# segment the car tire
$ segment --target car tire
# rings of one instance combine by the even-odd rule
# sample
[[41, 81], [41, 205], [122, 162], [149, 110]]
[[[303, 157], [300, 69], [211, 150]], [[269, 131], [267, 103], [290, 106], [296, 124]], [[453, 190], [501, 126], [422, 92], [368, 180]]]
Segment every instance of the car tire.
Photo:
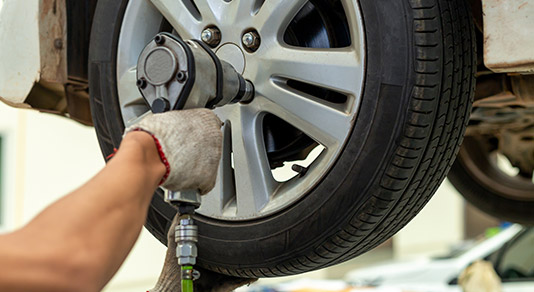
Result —
[[[467, 2], [462, 0], [415, 0], [393, 1], [360, 0], [359, 3], [364, 24], [366, 55], [364, 88], [357, 119], [342, 152], [328, 172], [316, 186], [291, 206], [265, 217], [243, 221], [225, 221], [198, 215], [197, 220], [200, 232], [198, 265], [228, 275], [250, 278], [293, 275], [322, 268], [346, 261], [374, 248], [392, 236], [404, 226], [423, 208], [442, 182], [455, 158], [469, 118], [475, 83], [475, 40], [472, 19]], [[124, 128], [118, 97], [116, 70], [118, 38], [128, 0], [100, 0], [94, 18], [89, 59], [91, 106], [94, 123], [102, 151], [105, 157], [119, 147]], [[176, 211], [163, 201], [162, 193], [159, 189], [153, 198], [145, 227], [162, 242], [166, 242], [166, 233]]]
[[459, 154], [448, 175], [449, 179], [453, 185], [462, 195], [469, 202], [482, 211], [501, 220], [530, 225], [534, 224], [534, 183], [531, 178], [529, 179], [518, 176], [511, 176], [501, 171], [497, 164], [493, 161], [485, 139], [478, 137], [466, 137]]

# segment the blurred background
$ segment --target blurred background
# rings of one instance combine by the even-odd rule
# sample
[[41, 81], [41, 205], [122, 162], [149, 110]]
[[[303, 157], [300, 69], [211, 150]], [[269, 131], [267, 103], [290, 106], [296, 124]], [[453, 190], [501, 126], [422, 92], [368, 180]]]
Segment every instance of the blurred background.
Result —
[[[0, 232], [8, 232], [24, 225], [48, 205], [85, 182], [103, 167], [104, 163], [93, 128], [83, 126], [65, 118], [34, 111], [15, 109], [0, 103], [0, 196]], [[500, 225], [498, 221], [478, 211], [468, 204], [463, 199], [446, 180], [424, 210], [400, 232], [384, 244], [370, 252], [343, 264], [318, 271], [293, 277], [262, 280], [253, 287], [263, 287], [277, 283], [306, 279], [343, 279], [350, 271], [385, 261], [425, 258], [432, 255], [444, 255], [467, 240], [473, 239], [491, 227]], [[151, 288], [158, 276], [164, 259], [165, 247], [144, 230], [133, 251], [124, 265], [104, 291], [145, 291]]]

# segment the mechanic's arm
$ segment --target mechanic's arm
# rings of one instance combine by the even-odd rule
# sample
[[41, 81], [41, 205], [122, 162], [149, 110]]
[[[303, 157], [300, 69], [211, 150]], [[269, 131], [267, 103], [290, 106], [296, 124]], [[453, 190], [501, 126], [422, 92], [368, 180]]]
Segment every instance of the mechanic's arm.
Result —
[[[104, 169], [85, 185], [49, 207], [21, 230], [0, 237], [0, 291], [97, 291], [103, 288], [116, 272], [133, 246], [145, 221], [148, 207], [153, 193], [167, 170], [161, 160], [153, 138], [145, 131], [127, 133], [115, 156]], [[173, 190], [199, 188], [203, 194], [213, 187], [221, 147], [220, 121], [209, 111], [185, 111], [185, 112], [157, 115], [140, 123], [144, 130], [148, 128], [158, 139], [171, 167], [170, 175], [165, 185]], [[197, 170], [181, 168], [196, 164]], [[199, 153], [199, 149], [206, 151], [211, 153]]]
[[102, 288], [118, 269], [135, 242], [144, 223], [151, 196], [165, 173], [166, 169], [160, 159], [154, 142], [151, 136], [144, 132], [133, 132], [126, 135], [117, 154], [101, 172], [83, 186], [46, 209], [22, 229], [11, 234], [0, 237], [0, 291], [96, 291]]

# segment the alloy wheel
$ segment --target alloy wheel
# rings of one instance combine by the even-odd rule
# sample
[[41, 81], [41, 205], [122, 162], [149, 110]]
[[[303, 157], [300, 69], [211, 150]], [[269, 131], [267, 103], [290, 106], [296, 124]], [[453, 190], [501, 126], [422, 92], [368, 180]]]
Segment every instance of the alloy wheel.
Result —
[[[130, 0], [125, 13], [118, 46], [117, 71], [119, 102], [125, 127], [131, 124], [150, 111], [135, 86], [137, 60], [142, 49], [158, 32], [170, 29], [184, 39], [200, 39], [207, 28], [218, 28], [220, 39], [212, 44], [213, 49], [220, 58], [230, 63], [247, 79], [253, 81], [257, 96], [248, 104], [228, 105], [214, 110], [224, 123], [224, 141], [223, 156], [215, 189], [205, 197], [199, 213], [207, 217], [231, 221], [257, 219], [288, 207], [299, 200], [321, 180], [341, 153], [355, 122], [363, 86], [365, 57], [363, 26], [358, 3], [350, 0], [330, 1], [282, 0]], [[252, 50], [244, 40], [253, 31], [262, 40]]]

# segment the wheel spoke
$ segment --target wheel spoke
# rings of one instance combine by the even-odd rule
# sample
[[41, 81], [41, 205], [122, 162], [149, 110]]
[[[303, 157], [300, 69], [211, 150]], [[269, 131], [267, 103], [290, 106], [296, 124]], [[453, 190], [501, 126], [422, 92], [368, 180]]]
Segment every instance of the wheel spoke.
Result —
[[141, 118], [149, 109], [144, 99], [138, 89], [136, 85], [136, 67], [134, 67], [124, 71], [119, 75], [118, 84], [118, 92], [120, 97], [119, 101], [122, 111], [123, 119], [125, 122], [125, 126], [127, 127], [133, 124]]
[[282, 119], [302, 131], [313, 139], [327, 148], [335, 148], [342, 144], [347, 135], [347, 131], [351, 128], [352, 121], [350, 115], [336, 109], [328, 103], [316, 98], [295, 91], [283, 84], [278, 84], [270, 83], [261, 87], [261, 95], [265, 98], [258, 97], [261, 109], [274, 115]]
[[300, 10], [309, 0], [267, 0], [261, 7], [254, 20], [254, 27], [259, 31], [263, 38], [271, 36], [280, 36]]
[[232, 168], [231, 155], [232, 150], [231, 135], [231, 128], [229, 123], [225, 123], [222, 130], [224, 135], [223, 142], [222, 158], [219, 166], [218, 177], [215, 187], [203, 200], [202, 209], [207, 209], [214, 210], [217, 212], [222, 212], [230, 201], [235, 198], [236, 193], [235, 188], [235, 183], [234, 172]]
[[134, 105], [143, 104], [145, 103], [143, 98], [136, 85], [137, 77], [136, 70], [136, 66], [127, 70], [120, 75], [118, 83], [119, 83], [119, 93], [121, 97], [120, 104], [121, 108], [123, 108]]
[[153, 4], [174, 28], [183, 39], [191, 39], [199, 37], [202, 29], [202, 21], [197, 14], [192, 2], [188, 0], [150, 0]]
[[153, 113], [149, 110], [148, 110], [141, 114], [137, 113], [136, 112], [136, 117], [129, 120], [125, 123], [125, 128], [127, 128], [139, 122], [144, 119], [144, 118]]
[[239, 25], [240, 22], [243, 25], [250, 25], [250, 23], [244, 23], [249, 21], [252, 16], [254, 10], [257, 5], [258, 0], [232, 0], [231, 2], [227, 3], [221, 0], [219, 0], [223, 5], [218, 6], [219, 10], [217, 16], [219, 23], [224, 23], [230, 26], [234, 26]]
[[257, 112], [242, 106], [239, 110], [239, 115], [232, 116], [231, 120], [232, 144], [235, 174], [237, 201], [237, 216], [250, 216], [256, 214], [269, 202], [270, 198], [276, 187], [276, 183], [271, 172], [263, 140], [262, 122], [262, 118]]
[[233, 0], [230, 4], [234, 6], [233, 10], [237, 12], [235, 13], [236, 19], [241, 18], [251, 17], [255, 9], [260, 1], [258, 0]]
[[263, 62], [266, 67], [266, 71], [270, 72], [273, 76], [296, 80], [316, 86], [336, 91], [347, 94], [359, 95], [360, 81], [362, 78], [361, 62], [356, 51], [351, 48], [325, 49], [287, 48], [288, 47], [278, 46], [269, 53], [268, 53]]
[[202, 22], [206, 24], [214, 21], [217, 17], [222, 17], [221, 13], [224, 9], [225, 5], [228, 5], [222, 0], [193, 0], [194, 3], [198, 9], [201, 15]]

